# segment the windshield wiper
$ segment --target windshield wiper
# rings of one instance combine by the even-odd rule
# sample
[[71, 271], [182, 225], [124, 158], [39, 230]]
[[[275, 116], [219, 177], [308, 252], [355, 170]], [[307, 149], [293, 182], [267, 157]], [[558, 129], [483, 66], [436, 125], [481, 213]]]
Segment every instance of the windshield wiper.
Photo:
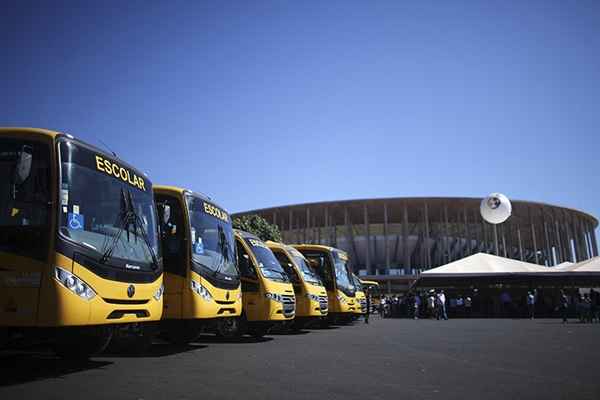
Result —
[[219, 264], [215, 270], [214, 269], [213, 275], [216, 276], [220, 272], [222, 268], [229, 260], [229, 252], [227, 239], [223, 227], [220, 225], [218, 225], [219, 243], [219, 248], [221, 252], [222, 257]]
[[140, 235], [145, 243], [150, 254], [152, 259], [152, 263], [151, 263], [153, 270], [157, 270], [159, 268], [158, 261], [156, 254], [151, 244], [147, 234], [145, 230], [140, 216], [136, 213], [131, 193], [128, 189], [128, 196], [130, 208], [130, 211], [134, 228], [134, 235], [136, 235], [136, 242], [137, 240], [137, 232], [139, 227]]
[[152, 259], [152, 269], [155, 270], [159, 268], [157, 257], [151, 245], [140, 218], [135, 211], [132, 196], [130, 191], [128, 191], [126, 196], [123, 189], [121, 187], [121, 210], [118, 218], [119, 230], [113, 237], [113, 241], [101, 257], [100, 262], [104, 264], [108, 261], [117, 246], [123, 231], [126, 231], [127, 235], [127, 241], [130, 242], [130, 227], [133, 227], [134, 231], [135, 240], [137, 244], [138, 233], [138, 229], [143, 240], [147, 247]]
[[125, 230], [127, 230], [128, 240], [129, 242], [129, 226], [131, 222], [130, 220], [129, 207], [128, 202], [123, 189], [121, 187], [120, 210], [117, 222], [118, 231], [112, 237], [112, 241], [103, 254], [99, 261], [103, 264], [106, 263], [111, 256], [119, 241], [122, 233]]

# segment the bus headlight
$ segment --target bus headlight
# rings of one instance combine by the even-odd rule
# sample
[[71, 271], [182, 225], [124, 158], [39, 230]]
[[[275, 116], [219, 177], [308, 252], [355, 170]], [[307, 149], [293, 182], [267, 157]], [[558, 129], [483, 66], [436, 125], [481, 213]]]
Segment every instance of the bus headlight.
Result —
[[164, 293], [164, 286], [162, 283], [161, 285], [156, 291], [153, 296], [156, 301], [159, 301], [163, 295]]
[[318, 302], [320, 301], [320, 297], [317, 295], [312, 294], [308, 293], [307, 293], [306, 297], [307, 296], [309, 300], [313, 301]]
[[238, 292], [237, 296], [237, 300], [241, 300], [243, 296], [242, 292], [240, 292], [242, 291]]
[[198, 282], [194, 281], [196, 280], [191, 280], [191, 288], [195, 293], [199, 295], [206, 301], [210, 301], [212, 300], [212, 296], [206, 288]]
[[55, 269], [55, 277], [58, 282], [65, 287], [82, 298], [88, 300], [90, 300], [94, 298], [96, 294], [89, 285], [71, 273], [61, 268], [56, 266]]
[[277, 302], [282, 303], [283, 301], [281, 295], [274, 293], [267, 292], [265, 295], [267, 298]]

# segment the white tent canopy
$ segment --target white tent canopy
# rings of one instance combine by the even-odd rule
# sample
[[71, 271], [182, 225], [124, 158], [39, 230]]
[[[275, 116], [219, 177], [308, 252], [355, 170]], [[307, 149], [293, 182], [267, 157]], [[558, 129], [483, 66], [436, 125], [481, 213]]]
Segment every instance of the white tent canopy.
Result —
[[475, 276], [480, 275], [484, 276], [514, 274], [518, 274], [547, 273], [553, 269], [546, 267], [534, 264], [483, 253], [478, 253], [470, 256], [433, 269], [422, 272], [421, 276], [426, 277], [457, 276]]
[[600, 257], [595, 257], [588, 260], [583, 261], [578, 263], [564, 266], [559, 266], [551, 269], [554, 271], [559, 272], [576, 273], [595, 274], [600, 274]]

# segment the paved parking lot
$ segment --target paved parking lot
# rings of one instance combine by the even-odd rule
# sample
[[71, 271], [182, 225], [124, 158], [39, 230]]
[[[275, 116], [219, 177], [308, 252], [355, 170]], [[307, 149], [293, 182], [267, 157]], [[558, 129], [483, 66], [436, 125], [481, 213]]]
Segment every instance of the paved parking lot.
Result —
[[102, 356], [83, 363], [58, 360], [42, 349], [20, 352], [0, 352], [0, 399], [7, 399], [201, 399], [310, 399], [320, 395], [324, 399], [517, 399], [530, 398], [559, 399], [600, 399], [600, 325], [562, 324], [557, 320], [452, 320], [448, 321], [381, 319], [375, 316], [369, 326], [361, 322], [331, 329], [304, 331], [300, 334], [270, 335], [259, 343], [249, 339], [229, 344], [207, 335], [192, 345], [181, 347], [156, 342], [150, 354], [141, 357], [116, 354]]

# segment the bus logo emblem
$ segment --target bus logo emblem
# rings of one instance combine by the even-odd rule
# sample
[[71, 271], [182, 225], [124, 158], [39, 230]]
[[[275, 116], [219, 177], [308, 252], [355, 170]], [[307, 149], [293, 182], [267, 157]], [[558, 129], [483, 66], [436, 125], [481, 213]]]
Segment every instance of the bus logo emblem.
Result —
[[132, 285], [130, 285], [127, 290], [127, 294], [129, 298], [133, 297], [135, 293], [135, 287]]

